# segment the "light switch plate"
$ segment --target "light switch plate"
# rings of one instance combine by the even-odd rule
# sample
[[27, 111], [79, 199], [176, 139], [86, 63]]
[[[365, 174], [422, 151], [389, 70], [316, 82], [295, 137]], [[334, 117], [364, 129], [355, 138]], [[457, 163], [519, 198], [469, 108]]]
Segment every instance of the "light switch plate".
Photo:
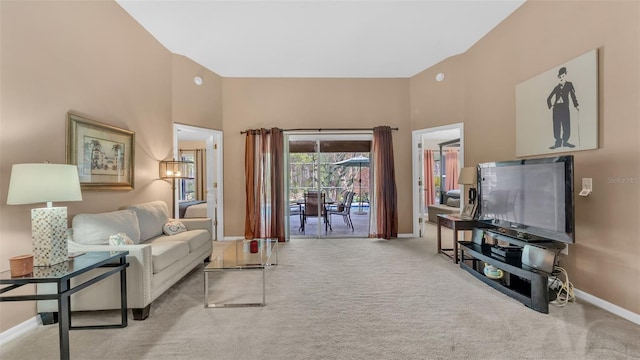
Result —
[[587, 190], [592, 191], [592, 178], [582, 178], [582, 188], [583, 190]]

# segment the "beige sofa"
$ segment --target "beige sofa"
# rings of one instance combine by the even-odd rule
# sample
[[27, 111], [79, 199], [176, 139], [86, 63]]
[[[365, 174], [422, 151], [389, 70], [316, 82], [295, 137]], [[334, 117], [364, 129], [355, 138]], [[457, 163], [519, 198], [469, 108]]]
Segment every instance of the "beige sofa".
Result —
[[[188, 231], [168, 236], [163, 234], [163, 227], [169, 220], [167, 205], [161, 201], [129, 206], [123, 210], [94, 214], [78, 214], [72, 220], [73, 238], [69, 240], [69, 252], [128, 250], [130, 254], [126, 257], [130, 265], [127, 269], [127, 306], [132, 309], [134, 320], [145, 320], [149, 315], [151, 303], [173, 285], [211, 255], [212, 249], [212, 222], [210, 218], [188, 219], [180, 219]], [[111, 276], [72, 296], [72, 311], [120, 309], [119, 277]], [[135, 244], [109, 246], [109, 236], [124, 232]], [[53, 301], [38, 301], [38, 310], [43, 316], [47, 313], [57, 312], [57, 303]], [[38, 293], [50, 293], [54, 288], [38, 285]], [[105, 272], [99, 268], [93, 271]], [[79, 277], [78, 282], [86, 280]]]

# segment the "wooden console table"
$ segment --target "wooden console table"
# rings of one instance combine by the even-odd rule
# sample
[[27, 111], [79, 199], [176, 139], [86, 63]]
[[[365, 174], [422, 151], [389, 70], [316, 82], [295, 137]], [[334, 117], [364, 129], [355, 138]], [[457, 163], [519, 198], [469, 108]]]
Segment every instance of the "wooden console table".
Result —
[[[464, 219], [458, 216], [447, 214], [437, 214], [437, 252], [444, 254], [452, 258], [455, 264], [458, 264], [458, 231], [471, 230], [475, 227], [477, 227], [476, 221], [472, 219]], [[442, 248], [441, 233], [441, 227], [443, 226], [452, 230], [453, 230], [453, 248]], [[447, 253], [447, 251], [452, 251], [452, 254]]]

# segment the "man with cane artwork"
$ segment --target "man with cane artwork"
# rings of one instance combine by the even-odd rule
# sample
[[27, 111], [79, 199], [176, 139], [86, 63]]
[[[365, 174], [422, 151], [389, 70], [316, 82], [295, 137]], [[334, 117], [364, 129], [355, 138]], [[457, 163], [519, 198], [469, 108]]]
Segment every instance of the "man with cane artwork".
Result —
[[[576, 98], [575, 89], [572, 83], [566, 80], [567, 72], [566, 67], [561, 67], [558, 73], [559, 84], [553, 89], [547, 99], [547, 104], [550, 109], [553, 108], [552, 112], [553, 116], [553, 132], [555, 140], [555, 144], [548, 148], [555, 149], [562, 146], [563, 147], [573, 148], [576, 146], [568, 142], [571, 135], [570, 112], [569, 95], [575, 108], [579, 111], [578, 102]], [[579, 135], [579, 123], [578, 125], [578, 137]]]

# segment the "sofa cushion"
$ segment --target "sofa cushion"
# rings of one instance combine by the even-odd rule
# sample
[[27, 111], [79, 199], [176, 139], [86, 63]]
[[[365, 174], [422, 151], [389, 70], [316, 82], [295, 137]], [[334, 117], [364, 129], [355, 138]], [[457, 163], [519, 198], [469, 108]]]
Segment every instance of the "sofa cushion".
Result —
[[183, 232], [170, 236], [158, 236], [150, 241], [155, 243], [162, 242], [166, 242], [170, 241], [173, 242], [177, 241], [187, 243], [189, 247], [189, 252], [194, 251], [200, 247], [207, 242], [211, 241], [211, 235], [208, 230], [199, 229]]
[[109, 244], [109, 239], [112, 234], [124, 233], [135, 243], [140, 243], [140, 230], [137, 216], [135, 212], [131, 210], [120, 210], [116, 211], [94, 214], [79, 214], [75, 215], [72, 221], [73, 235], [73, 240], [78, 243], [90, 245], [104, 245]]
[[154, 274], [161, 271], [189, 254], [189, 247], [186, 242], [166, 241], [155, 241], [156, 239], [146, 243], [151, 244], [152, 261]]
[[133, 210], [137, 215], [140, 228], [140, 241], [143, 242], [156, 236], [162, 234], [164, 224], [168, 222], [169, 218], [167, 204], [161, 200], [152, 202], [128, 206], [127, 209]]

